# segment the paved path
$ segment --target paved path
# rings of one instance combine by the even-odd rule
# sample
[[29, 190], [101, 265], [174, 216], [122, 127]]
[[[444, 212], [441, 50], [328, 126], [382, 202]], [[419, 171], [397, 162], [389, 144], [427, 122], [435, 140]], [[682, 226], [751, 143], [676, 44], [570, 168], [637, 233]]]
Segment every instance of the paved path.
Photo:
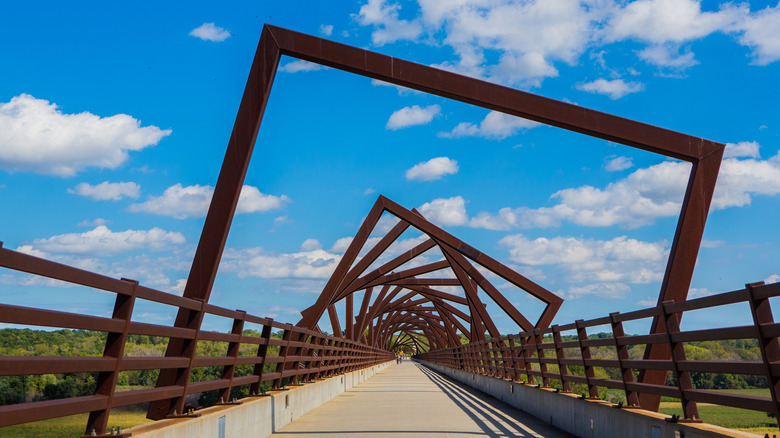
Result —
[[394, 365], [281, 429], [270, 436], [279, 438], [318, 437], [347, 437], [351, 438], [368, 437], [469, 437], [473, 438], [482, 437], [564, 437], [568, 438], [572, 436], [532, 417], [495, 399], [458, 383], [413, 362], [406, 362], [400, 365]]

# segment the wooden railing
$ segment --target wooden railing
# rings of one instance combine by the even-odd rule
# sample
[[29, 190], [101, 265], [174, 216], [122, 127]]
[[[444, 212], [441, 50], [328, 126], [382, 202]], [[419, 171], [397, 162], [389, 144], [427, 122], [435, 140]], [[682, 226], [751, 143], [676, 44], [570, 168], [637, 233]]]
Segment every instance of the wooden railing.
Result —
[[[105, 435], [109, 412], [112, 408], [156, 401], [179, 399], [187, 395], [217, 390], [221, 400], [229, 401], [232, 388], [249, 384], [249, 394], [256, 395], [263, 391], [263, 382], [271, 382], [271, 387], [278, 388], [286, 382], [306, 382], [375, 365], [394, 359], [392, 353], [350, 340], [248, 314], [244, 311], [227, 309], [142, 286], [133, 280], [116, 279], [2, 248], [0, 242], [0, 267], [96, 289], [116, 294], [112, 318], [93, 316], [42, 308], [22, 307], [0, 303], [0, 323], [107, 332], [103, 357], [0, 356], [0, 376], [18, 376], [71, 373], [96, 373], [96, 390], [92, 395], [0, 406], [0, 427], [90, 412], [85, 434]], [[227, 355], [220, 357], [127, 357], [124, 352], [127, 339], [130, 334], [227, 343]], [[184, 308], [228, 319], [233, 324], [230, 333], [191, 329], [133, 321], [133, 307], [138, 300], [144, 300], [180, 309]], [[146, 389], [117, 392], [116, 387], [120, 371], [177, 369], [188, 374], [196, 367], [222, 367], [221, 378]], [[260, 337], [244, 335], [244, 323], [254, 324], [262, 328]], [[254, 366], [250, 375], [236, 375], [236, 366]], [[239, 355], [241, 345], [251, 345], [255, 355]], [[270, 356], [269, 346], [279, 346], [278, 355]], [[281, 340], [272, 336], [272, 330], [283, 330]], [[265, 364], [276, 364], [272, 372], [265, 371]], [[170, 415], [185, 414], [173, 411]]]
[[[779, 417], [778, 393], [780, 389], [780, 346], [777, 339], [780, 334], [780, 324], [774, 322], [769, 299], [780, 295], [780, 283], [767, 285], [757, 283], [748, 285], [745, 289], [681, 302], [666, 302], [655, 307], [624, 313], [613, 313], [605, 317], [563, 325], [480, 341], [418, 355], [418, 359], [471, 372], [530, 383], [540, 380], [543, 387], [551, 387], [554, 380], [561, 391], [572, 392], [572, 384], [579, 384], [585, 398], [599, 398], [599, 388], [616, 389], [625, 393], [626, 406], [638, 405], [639, 393], [680, 399], [686, 419], [695, 420], [699, 418], [696, 402], [700, 402], [766, 412]], [[684, 344], [693, 342], [733, 340], [756, 339], [761, 352], [762, 361], [707, 361], [686, 359]], [[682, 313], [736, 304], [749, 303], [753, 325], [680, 331]], [[763, 376], [767, 379], [770, 397], [760, 397], [692, 388], [691, 372]], [[626, 335], [623, 324], [650, 318], [663, 321], [667, 333], [644, 335]], [[647, 348], [652, 344], [664, 344], [670, 353], [662, 358], [629, 358], [629, 345]], [[645, 384], [635, 375], [654, 371], [659, 372], [672, 372], [677, 386]], [[596, 339], [588, 338], [588, 328], [611, 326], [609, 336]], [[591, 348], [608, 346], [614, 353], [612, 358], [592, 358]], [[620, 375], [620, 380], [595, 376], [595, 367], [614, 369], [612, 375]], [[566, 340], [561, 336], [564, 332], [577, 333]], [[577, 366], [579, 373], [570, 372], [571, 366]], [[555, 365], [557, 371], [549, 370], [549, 365]]]

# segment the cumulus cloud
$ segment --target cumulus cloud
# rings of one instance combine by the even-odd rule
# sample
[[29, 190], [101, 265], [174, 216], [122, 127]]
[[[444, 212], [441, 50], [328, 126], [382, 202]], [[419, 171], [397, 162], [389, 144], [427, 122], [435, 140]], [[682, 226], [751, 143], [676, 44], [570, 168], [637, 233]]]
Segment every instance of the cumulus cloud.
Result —
[[300, 251], [312, 251], [322, 249], [322, 246], [318, 239], [310, 238], [304, 241], [301, 245], [300, 249], [302, 250]]
[[319, 64], [303, 60], [293, 60], [278, 68], [279, 71], [289, 73], [305, 72], [314, 71], [320, 70], [326, 68]]
[[241, 278], [253, 277], [269, 279], [288, 279], [293, 278], [316, 279], [328, 279], [340, 260], [341, 255], [331, 253], [322, 249], [302, 250], [296, 253], [274, 253], [258, 247], [238, 250], [234, 249], [226, 249], [223, 255], [220, 270], [226, 272], [235, 272]]
[[366, 4], [361, 7], [358, 13], [355, 17], [360, 24], [366, 26], [372, 26], [376, 29], [371, 34], [373, 44], [380, 46], [400, 40], [413, 40], [422, 34], [423, 30], [420, 22], [416, 20], [404, 20], [399, 18], [399, 13], [402, 7], [398, 4], [387, 4], [382, 0], [369, 0]]
[[59, 110], [56, 104], [24, 94], [12, 98], [9, 103], [0, 103], [0, 168], [12, 171], [27, 171], [64, 177], [69, 177], [88, 167], [115, 169], [128, 159], [128, 151], [138, 151], [154, 145], [173, 131], [151, 126], [141, 127], [139, 121], [129, 115], [119, 114], [108, 117], [102, 117], [86, 112], [75, 114], [66, 114]]
[[478, 137], [500, 140], [516, 134], [522, 130], [531, 129], [542, 125], [536, 122], [495, 111], [491, 111], [486, 116], [479, 124], [475, 124], [467, 122], [462, 122], [457, 125], [449, 132], [440, 132], [437, 136], [445, 138]]
[[[146, 202], [130, 205], [128, 209], [132, 212], [140, 212], [158, 215], [171, 216], [180, 219], [205, 216], [212, 198], [214, 190], [210, 185], [196, 185], [184, 187], [180, 184], [175, 184], [164, 191], [162, 195], [157, 197], [151, 196]], [[240, 195], [236, 213], [245, 213], [264, 212], [281, 208], [290, 200], [286, 195], [276, 196], [261, 193], [256, 187], [244, 185]]]
[[730, 28], [740, 20], [743, 13], [740, 9], [730, 4], [722, 5], [720, 10], [715, 12], [702, 12], [700, 1], [692, 0], [637, 0], [626, 4], [616, 12], [610, 23], [610, 40], [615, 41], [627, 39], [635, 39], [652, 43], [659, 44], [670, 42], [684, 42], [702, 38], [718, 31]]
[[741, 142], [737, 143], [727, 143], [724, 153], [724, 158], [742, 157], [755, 158], [760, 158], [759, 150], [760, 146], [757, 142]]
[[440, 113], [440, 109], [439, 105], [432, 105], [425, 107], [421, 107], [417, 105], [412, 105], [414, 106], [402, 108], [392, 113], [386, 124], [386, 129], [392, 130], [396, 130], [412, 126], [428, 124]]
[[420, 213], [431, 222], [440, 226], [459, 226], [468, 223], [468, 217], [466, 213], [465, 200], [460, 196], [456, 196], [449, 198], [438, 198], [426, 203], [419, 207]]
[[[517, 263], [534, 266], [548, 265], [557, 267], [567, 274], [569, 281], [577, 283], [587, 282], [643, 284], [660, 281], [663, 277], [663, 273], [668, 254], [665, 241], [653, 242], [646, 242], [622, 236], [609, 240], [586, 239], [571, 237], [538, 238], [532, 240], [521, 234], [505, 236], [498, 243], [508, 248], [511, 260]], [[578, 291], [581, 296], [585, 291]]]
[[404, 3], [404, 10], [394, 1], [369, 0], [355, 16], [359, 24], [373, 28], [372, 41], [376, 46], [401, 41], [450, 46], [456, 58], [433, 63], [435, 67], [512, 86], [539, 87], [544, 79], [558, 76], [557, 63], [575, 65], [582, 54], [590, 49], [630, 40], [645, 46], [636, 53], [646, 62], [663, 68], [680, 70], [698, 64], [689, 45], [717, 32], [733, 35], [738, 43], [751, 48], [755, 64], [765, 65], [780, 59], [780, 41], [775, 30], [780, 22], [780, 5], [753, 12], [746, 3], [724, 3], [712, 10], [704, 11], [699, 0], [640, 0], [627, 2], [578, 0], [460, 0], [452, 3], [433, 0], [417, 0], [417, 9]]
[[780, 25], [780, 3], [774, 7], [768, 7], [751, 15], [747, 14], [737, 27], [740, 29], [741, 33], [739, 40], [740, 43], [753, 49], [754, 63], [758, 65], [766, 65], [780, 59], [780, 36], [778, 36], [777, 30]]
[[576, 85], [577, 89], [591, 93], [608, 95], [613, 100], [618, 99], [628, 94], [639, 92], [644, 89], [644, 85], [637, 82], [626, 82], [621, 79], [608, 80], [601, 78], [594, 81]]
[[320, 26], [319, 31], [321, 35], [326, 36], [331, 36], [335, 27], [332, 25], [324, 25], [324, 24]]
[[457, 173], [459, 169], [457, 161], [446, 157], [436, 157], [424, 162], [419, 163], [406, 171], [405, 176], [407, 180], [414, 181], [429, 181], [441, 179], [444, 175]]
[[86, 219], [82, 221], [77, 224], [78, 227], [89, 227], [91, 228], [103, 225], [107, 225], [113, 222], [102, 218], [97, 218], [93, 220], [86, 220]]
[[620, 299], [625, 297], [631, 290], [630, 286], [624, 283], [593, 283], [580, 286], [573, 285], [568, 288], [567, 293], [562, 297], [565, 299], [576, 299], [588, 296], [612, 299]]
[[31, 245], [20, 247], [27, 251], [41, 251], [48, 253], [105, 256], [109, 256], [124, 252], [140, 249], [148, 249], [156, 251], [166, 250], [178, 245], [184, 244], [186, 240], [180, 232], [169, 232], [155, 227], [150, 230], [129, 230], [118, 232], [114, 232], [102, 225], [83, 233], [74, 233], [58, 235], [48, 238], [34, 240]]
[[605, 165], [605, 169], [610, 172], [619, 171], [625, 170], [633, 167], [632, 158], [621, 156], [614, 157], [609, 157], [609, 159]]
[[225, 29], [216, 25], [212, 22], [204, 22], [202, 25], [192, 30], [188, 35], [199, 38], [205, 41], [220, 42], [225, 40], [231, 36], [231, 33]]
[[[594, 38], [592, 28], [602, 11], [577, 0], [554, 0], [518, 2], [509, 0], [483, 1], [437, 2], [429, 0], [420, 0], [422, 21], [433, 29], [444, 29], [446, 33], [443, 42], [452, 47], [458, 57], [457, 61], [441, 65], [464, 74], [480, 77], [485, 76], [494, 81], [511, 85], [538, 86], [544, 78], [557, 76], [558, 72], [554, 65], [555, 60], [573, 65]], [[487, 50], [498, 52], [497, 62], [491, 65], [486, 54]]]
[[[604, 227], [617, 225], [630, 229], [654, 223], [656, 218], [678, 216], [690, 172], [690, 164], [683, 162], [666, 161], [646, 168], [638, 169], [626, 177], [600, 188], [587, 185], [564, 189], [554, 193], [550, 198], [558, 202], [552, 207], [531, 208], [523, 207], [501, 209], [495, 214], [482, 211], [468, 222], [471, 227], [501, 230], [555, 227], [565, 221], [584, 226]], [[780, 193], [780, 153], [768, 160], [728, 158], [723, 160], [711, 208], [716, 210], [749, 205], [753, 197], [759, 195], [772, 196]], [[752, 155], [757, 153], [757, 145], [738, 143], [729, 154]]]
[[776, 274], [773, 274], [764, 280], [765, 284], [772, 284], [780, 282], [780, 275]]
[[68, 189], [68, 193], [76, 194], [80, 196], [89, 197], [95, 200], [119, 200], [125, 197], [136, 199], [140, 196], [140, 186], [134, 182], [109, 183], [108, 181], [93, 186], [85, 182], [79, 183], [74, 189]]
[[639, 57], [647, 63], [661, 67], [669, 68], [679, 70], [683, 70], [698, 64], [696, 59], [694, 53], [689, 50], [681, 54], [679, 46], [675, 44], [661, 44], [648, 47], [638, 52]]

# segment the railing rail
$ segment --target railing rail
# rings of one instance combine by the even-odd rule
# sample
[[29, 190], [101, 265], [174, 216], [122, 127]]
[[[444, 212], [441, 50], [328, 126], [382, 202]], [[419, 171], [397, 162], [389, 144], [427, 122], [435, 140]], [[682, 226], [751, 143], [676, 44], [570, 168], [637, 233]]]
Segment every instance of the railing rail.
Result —
[[[698, 420], [697, 402], [701, 402], [766, 412], [779, 417], [780, 371], [780, 324], [774, 322], [769, 299], [780, 295], [780, 283], [770, 284], [756, 283], [747, 285], [744, 289], [681, 302], [666, 302], [654, 307], [626, 313], [613, 313], [609, 316], [494, 338], [421, 354], [419, 359], [472, 372], [531, 383], [540, 378], [544, 387], [551, 387], [551, 379], [557, 381], [564, 392], [571, 391], [571, 383], [584, 385], [588, 398], [598, 398], [598, 388], [623, 390], [628, 406], [638, 405], [638, 393], [652, 394], [680, 399], [686, 420]], [[762, 361], [689, 360], [685, 357], [684, 342], [757, 339], [762, 355]], [[679, 325], [683, 312], [719, 307], [739, 303], [749, 303], [754, 325], [681, 331]], [[771, 397], [759, 397], [692, 388], [691, 373], [717, 373], [762, 376], [767, 378]], [[625, 335], [622, 324], [649, 318], [658, 318], [666, 322], [666, 333], [646, 335]], [[677, 384], [673, 386], [640, 383], [634, 380], [635, 373], [648, 370], [672, 371]], [[647, 349], [652, 344], [663, 344], [670, 353], [667, 359], [630, 359], [627, 346], [643, 346]], [[588, 339], [588, 328], [611, 325], [612, 331], [606, 338]], [[595, 347], [610, 347], [615, 349], [615, 358], [593, 358], [590, 350]], [[595, 377], [594, 367], [615, 369], [621, 380]], [[563, 340], [560, 332], [576, 331], [575, 340]], [[576, 349], [580, 354], [566, 357], [566, 349]], [[572, 373], [571, 366], [581, 367], [582, 373]], [[548, 364], [556, 366], [558, 372], [547, 369]]]
[[[222, 399], [227, 401], [232, 388], [250, 384], [250, 394], [257, 395], [263, 382], [273, 382], [273, 387], [279, 388], [287, 378], [290, 382], [300, 379], [306, 382], [379, 364], [394, 359], [393, 353], [354, 341], [248, 314], [244, 311], [227, 309], [142, 286], [133, 280], [112, 278], [3, 248], [0, 242], [0, 267], [113, 293], [116, 297], [112, 316], [108, 318], [46, 309], [0, 304], [0, 323], [107, 332], [103, 357], [4, 356], [0, 356], [0, 376], [17, 376], [72, 373], [97, 373], [95, 394], [83, 396], [0, 406], [0, 427], [90, 412], [85, 434], [105, 435], [109, 413], [112, 408], [175, 398], [217, 389]], [[226, 356], [212, 357], [129, 357], [123, 354], [128, 335], [135, 335], [212, 341], [228, 343]], [[206, 314], [232, 319], [233, 329], [228, 333], [183, 328], [133, 321], [133, 306], [140, 299], [174, 307], [201, 311]], [[198, 367], [223, 367], [221, 378], [198, 382], [122, 392], [116, 392], [119, 373], [123, 371], [158, 369], [190, 369]], [[261, 326], [262, 336], [243, 335], [244, 322]], [[255, 365], [250, 375], [236, 376], [236, 367], [240, 365]], [[250, 345], [258, 351], [250, 356], [238, 354], [242, 345]], [[280, 346], [279, 355], [271, 356], [269, 346]], [[272, 338], [272, 330], [283, 330], [282, 339]], [[264, 364], [277, 364], [273, 372], [266, 372]]]

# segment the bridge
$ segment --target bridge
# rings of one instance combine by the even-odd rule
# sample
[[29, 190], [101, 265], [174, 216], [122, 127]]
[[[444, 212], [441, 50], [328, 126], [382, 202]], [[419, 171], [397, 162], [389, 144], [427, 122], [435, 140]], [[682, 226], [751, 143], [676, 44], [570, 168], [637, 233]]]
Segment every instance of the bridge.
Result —
[[[283, 434], [433, 434], [503, 436], [713, 436], [730, 432], [701, 424], [697, 402], [744, 408], [780, 416], [778, 393], [780, 378], [780, 325], [773, 321], [770, 299], [780, 295], [780, 285], [748, 284], [744, 289], [692, 300], [687, 296], [725, 145], [269, 25], [263, 31], [182, 297], [141, 285], [132, 279], [117, 279], [0, 247], [0, 267], [114, 294], [116, 298], [111, 318], [33, 307], [0, 304], [1, 323], [106, 332], [103, 357], [0, 356], [0, 376], [76, 373], [94, 373], [96, 382], [94, 394], [0, 406], [0, 427], [88, 412], [84, 436], [111, 436], [108, 419], [113, 408], [134, 405], [148, 406], [147, 417], [158, 422], [122, 434], [126, 436], [165, 436], [178, 427], [185, 437], [202, 428], [204, 436], [266, 436], [292, 420]], [[633, 312], [552, 324], [563, 299], [428, 221], [423, 215], [380, 195], [317, 299], [294, 325], [209, 304], [209, 299], [253, 151], [273, 81], [282, 54], [689, 162], [691, 171], [657, 306]], [[737, 339], [757, 339], [762, 360], [737, 362], [687, 360], [685, 342]], [[685, 312], [744, 303], [750, 308], [753, 325], [682, 332], [680, 322]], [[767, 378], [770, 398], [694, 389], [691, 373], [745, 374]], [[503, 295], [488, 276], [500, 278], [544, 305], [540, 317], [533, 323]], [[165, 357], [127, 357], [124, 351], [130, 334], [168, 338]], [[141, 300], [176, 309], [176, 320], [171, 326], [136, 321], [132, 310]], [[159, 370], [154, 388], [117, 392], [120, 373], [132, 370]], [[425, 241], [387, 262], [377, 262], [408, 228], [425, 234]], [[517, 326], [517, 333], [500, 333], [482, 298], [491, 299]], [[669, 418], [657, 413], [662, 396], [678, 400], [683, 414]], [[380, 239], [369, 239], [384, 214], [395, 217], [397, 224]], [[190, 395], [214, 392], [215, 405], [204, 409], [187, 401]], [[227, 334], [203, 328], [205, 317], [226, 320], [232, 328]], [[640, 335], [625, 334], [624, 323], [646, 320], [651, 332]], [[214, 342], [225, 348], [219, 356], [197, 356], [197, 346]], [[414, 258], [434, 249], [442, 253], [440, 262], [417, 264]], [[219, 369], [219, 378], [197, 380], [193, 371], [205, 368]], [[413, 351], [415, 362], [395, 363], [396, 353]], [[593, 358], [592, 348], [609, 347], [614, 357]], [[617, 403], [603, 400], [606, 389], [623, 393]], [[610, 335], [593, 340], [594, 329], [609, 326]], [[509, 405], [500, 405], [474, 392], [472, 386]], [[337, 411], [346, 416], [332, 424], [322, 419]], [[629, 346], [643, 348], [643, 358], [629, 357]], [[319, 328], [324, 317], [331, 323], [333, 335]], [[596, 369], [611, 370], [610, 377], [597, 376]], [[339, 316], [335, 304], [344, 302], [345, 312]], [[354, 302], [356, 292], [364, 297], [357, 309]], [[444, 292], [445, 286], [463, 293]]]

